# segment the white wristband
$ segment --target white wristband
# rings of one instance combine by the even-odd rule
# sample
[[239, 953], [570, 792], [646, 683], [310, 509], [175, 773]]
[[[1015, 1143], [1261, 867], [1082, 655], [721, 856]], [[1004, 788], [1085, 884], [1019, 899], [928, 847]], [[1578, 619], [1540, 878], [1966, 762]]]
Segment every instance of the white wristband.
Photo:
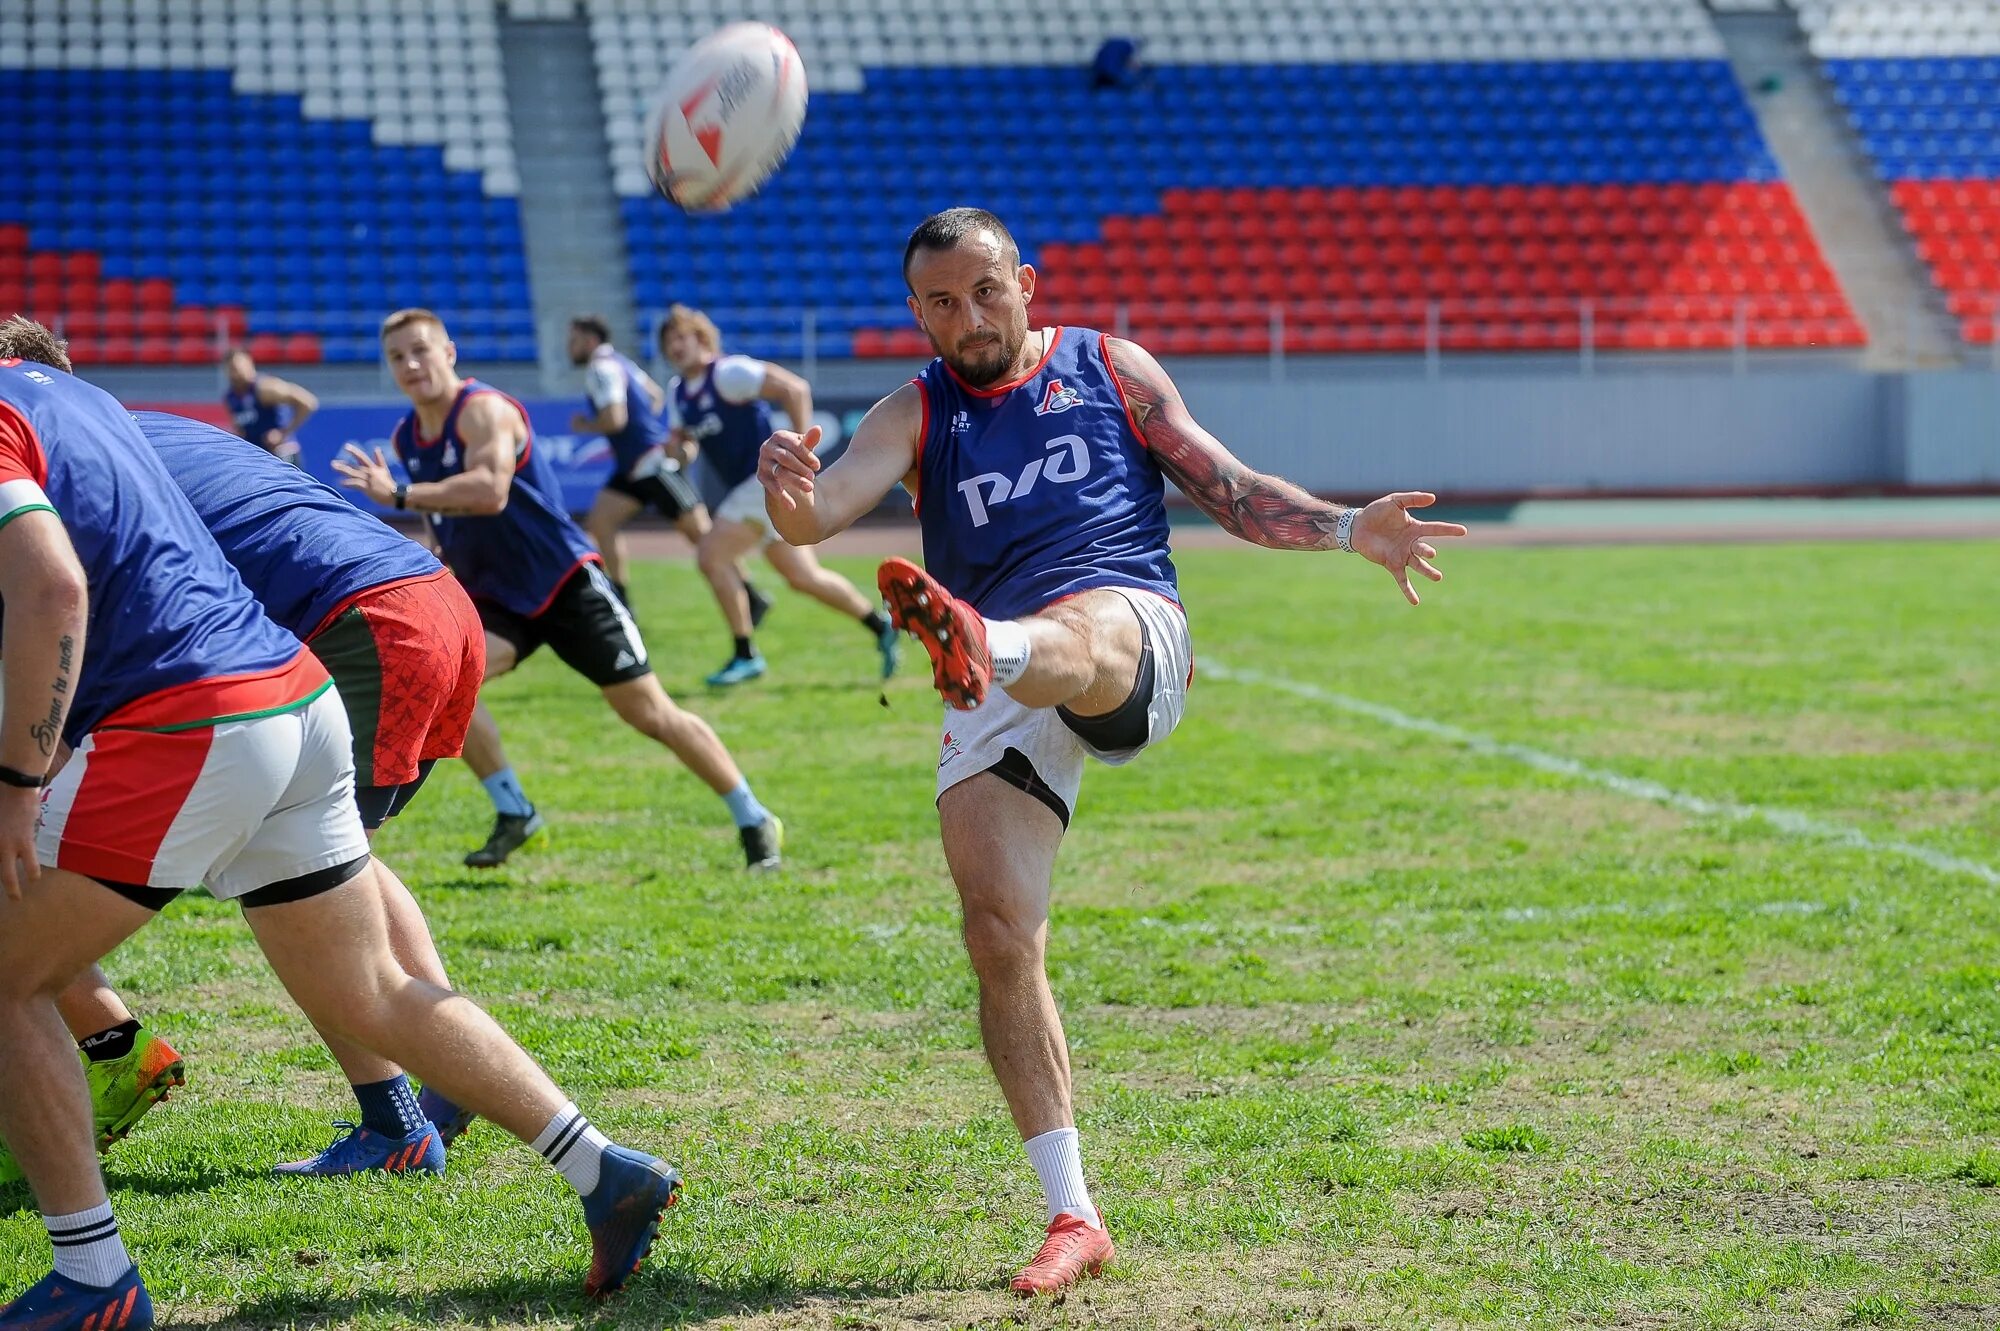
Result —
[[1344, 552], [1356, 552], [1351, 540], [1351, 532], [1355, 519], [1361, 510], [1356, 507], [1349, 507], [1344, 509], [1337, 521], [1335, 535], [1338, 549]]

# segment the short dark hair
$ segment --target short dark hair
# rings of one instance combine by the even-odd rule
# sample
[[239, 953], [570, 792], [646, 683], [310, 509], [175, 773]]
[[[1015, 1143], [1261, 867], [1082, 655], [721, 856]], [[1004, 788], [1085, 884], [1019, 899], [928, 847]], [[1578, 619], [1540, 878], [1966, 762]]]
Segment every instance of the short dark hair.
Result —
[[912, 260], [920, 250], [951, 250], [979, 230], [992, 230], [1000, 240], [1003, 250], [1015, 265], [1019, 263], [1019, 248], [1009, 230], [997, 215], [986, 209], [962, 206], [939, 211], [927, 218], [911, 233], [904, 252], [902, 270], [907, 287]]
[[41, 364], [68, 373], [73, 372], [73, 366], [67, 354], [67, 343], [47, 327], [19, 313], [0, 322], [0, 360], [14, 359]]
[[577, 315], [571, 318], [569, 325], [572, 330], [585, 332], [594, 336], [601, 342], [607, 344], [612, 342], [611, 330], [606, 320], [600, 315], [591, 313]]

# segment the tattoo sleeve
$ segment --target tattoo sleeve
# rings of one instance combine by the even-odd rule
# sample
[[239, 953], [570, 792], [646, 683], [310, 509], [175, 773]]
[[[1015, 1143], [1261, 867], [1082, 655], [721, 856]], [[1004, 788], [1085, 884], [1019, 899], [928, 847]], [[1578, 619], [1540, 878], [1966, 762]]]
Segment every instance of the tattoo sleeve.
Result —
[[1107, 338], [1109, 358], [1134, 424], [1158, 465], [1188, 499], [1232, 535], [1263, 547], [1294, 550], [1330, 550], [1338, 548], [1336, 530], [1343, 507], [1316, 498], [1292, 483], [1252, 470], [1194, 422], [1171, 381], [1151, 357], [1131, 344]]

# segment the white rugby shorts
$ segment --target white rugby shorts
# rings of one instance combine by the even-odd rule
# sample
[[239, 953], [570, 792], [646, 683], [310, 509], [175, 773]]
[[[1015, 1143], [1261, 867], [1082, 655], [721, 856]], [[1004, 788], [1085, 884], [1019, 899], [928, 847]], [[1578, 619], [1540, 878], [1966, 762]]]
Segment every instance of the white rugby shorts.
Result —
[[232, 899], [366, 857], [370, 850], [353, 798], [354, 770], [349, 722], [339, 694], [330, 686], [308, 705], [290, 712], [170, 732], [108, 729], [88, 733], [47, 791], [37, 832], [37, 852], [42, 862], [104, 881], [169, 891], [204, 886], [218, 899]]
[[716, 522], [736, 522], [749, 525], [759, 532], [765, 545], [782, 540], [771, 524], [765, 502], [765, 490], [756, 476], [752, 476], [731, 489], [714, 511], [713, 516]]
[[1172, 733], [1183, 716], [1192, 670], [1191, 638], [1184, 609], [1161, 595], [1136, 588], [1111, 587], [1131, 604], [1140, 622], [1145, 648], [1153, 654], [1153, 687], [1147, 702], [1147, 738], [1138, 746], [1112, 751], [1098, 749], [1076, 733], [1056, 708], [1027, 708], [995, 684], [981, 705], [969, 711], [945, 710], [936, 790], [939, 796], [959, 783], [1005, 764], [1004, 776], [1018, 786], [1023, 784], [1022, 765], [1036, 785], [1029, 792], [1044, 800], [1067, 824], [1075, 809], [1086, 757], [1114, 766], [1125, 764]]

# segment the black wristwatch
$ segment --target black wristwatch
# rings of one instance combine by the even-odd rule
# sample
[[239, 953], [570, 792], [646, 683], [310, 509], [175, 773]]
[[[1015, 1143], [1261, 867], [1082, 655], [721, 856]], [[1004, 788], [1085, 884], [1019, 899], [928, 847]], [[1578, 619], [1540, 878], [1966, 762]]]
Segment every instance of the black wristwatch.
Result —
[[395, 486], [393, 501], [394, 507], [399, 510], [407, 510], [407, 503], [410, 486], [406, 483]]
[[46, 774], [38, 775], [33, 774], [0, 764], [0, 785], [26, 789], [38, 789], [47, 786], [50, 778]]

